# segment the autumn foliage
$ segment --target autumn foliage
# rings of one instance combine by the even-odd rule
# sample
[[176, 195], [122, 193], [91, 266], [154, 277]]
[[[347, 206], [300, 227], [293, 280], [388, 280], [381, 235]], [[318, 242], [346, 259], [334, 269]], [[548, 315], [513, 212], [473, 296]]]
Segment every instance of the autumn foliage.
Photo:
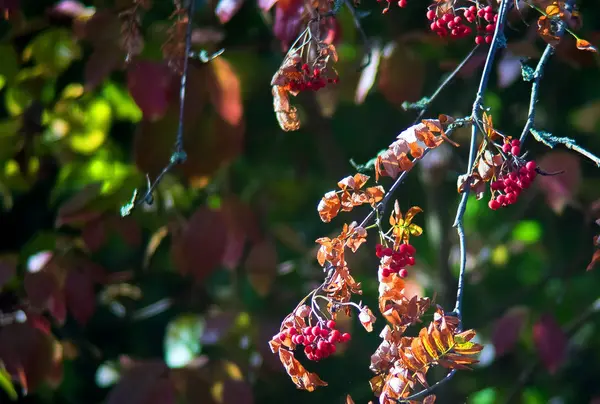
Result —
[[[6, 41], [1, 44], [0, 89], [4, 101], [0, 126], [0, 225], [0, 328], [0, 400], [29, 400], [29, 394], [50, 402], [96, 402], [101, 392], [108, 404], [242, 403], [286, 401], [297, 389], [301, 402], [337, 395], [350, 404], [358, 394], [383, 404], [464, 401], [437, 389], [451, 379], [465, 377], [459, 392], [479, 404], [494, 401], [539, 403], [553, 398], [529, 389], [541, 366], [551, 378], [570, 366], [569, 374], [590, 376], [573, 357], [593, 350], [594, 316], [600, 309], [593, 280], [600, 263], [600, 234], [587, 226], [600, 223], [600, 204], [593, 170], [600, 166], [592, 136], [556, 135], [543, 129], [568, 123], [582, 133], [597, 134], [600, 111], [595, 82], [578, 89], [557, 77], [567, 65], [547, 68], [553, 55], [583, 76], [598, 67], [597, 36], [584, 29], [582, 14], [574, 0], [434, 0], [364, 1], [336, 0], [98, 1], [48, 0], [37, 8], [23, 0], [0, 0]], [[588, 94], [570, 115], [544, 89], [545, 85], [569, 94]], [[498, 394], [492, 374], [477, 373], [494, 361], [513, 383]], [[583, 377], [564, 388], [579, 393], [577, 386], [593, 384]], [[532, 210], [541, 221], [522, 219]], [[557, 378], [548, 380], [553, 396]], [[366, 21], [375, 14], [381, 26]], [[394, 127], [393, 136], [378, 129]], [[379, 35], [396, 37], [386, 44]], [[356, 374], [364, 378], [355, 390]]]

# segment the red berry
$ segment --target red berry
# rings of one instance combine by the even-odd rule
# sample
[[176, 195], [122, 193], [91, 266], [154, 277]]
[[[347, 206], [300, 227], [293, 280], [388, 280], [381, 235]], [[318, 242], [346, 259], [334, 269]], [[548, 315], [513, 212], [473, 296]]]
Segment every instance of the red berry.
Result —
[[312, 335], [307, 335], [306, 338], [306, 343], [311, 344], [315, 341], [316, 337], [315, 336], [311, 334]]
[[501, 194], [502, 195], [498, 195], [496, 199], [497, 201], [500, 205], [504, 205], [506, 202], [506, 196]]
[[320, 333], [321, 337], [326, 338], [327, 338], [329, 334], [329, 330], [325, 329], [320, 329]]
[[485, 14], [485, 10], [482, 8], [477, 11], [477, 16], [480, 17], [484, 17]]
[[491, 36], [486, 36], [485, 39], [486, 44], [491, 44], [493, 40], [493, 37]]
[[297, 341], [296, 343], [299, 344], [304, 344], [305, 342], [305, 336], [303, 335], [297, 335], [295, 336]]
[[391, 272], [389, 268], [383, 268], [382, 271], [382, 277], [386, 277], [390, 276]]
[[462, 20], [463, 19], [459, 16], [455, 16], [453, 20], [455, 24], [461, 24]]
[[312, 327], [308, 326], [302, 329], [302, 333], [305, 335], [310, 334]]
[[341, 336], [341, 338], [343, 342], [347, 342], [351, 339], [351, 335], [348, 333], [343, 333]]
[[407, 249], [407, 254], [413, 256], [416, 254], [416, 250], [415, 247], [409, 244], [405, 244]]
[[339, 330], [334, 330], [330, 333], [329, 338], [329, 342], [333, 343], [338, 342], [340, 337], [341, 337], [341, 332], [340, 334]]
[[415, 263], [415, 258], [412, 256], [407, 258], [407, 265], [409, 266], [413, 266]]
[[511, 145], [514, 146], [520, 146], [520, 142], [521, 143], [519, 139], [514, 139], [511, 141]]
[[516, 156], [518, 156], [520, 153], [520, 147], [518, 146], [512, 146], [511, 151], [512, 154]]
[[510, 153], [511, 149], [511, 147], [510, 143], [505, 143], [502, 147], [502, 151], [505, 153]]
[[304, 351], [306, 355], [312, 354], [314, 350], [312, 346], [311, 345], [307, 345], [306, 347], [305, 345]]
[[281, 341], [284, 342], [287, 337], [287, 333], [284, 331], [283, 331], [279, 333], [277, 338]]
[[407, 5], [407, 0], [399, 0], [398, 2], [398, 6], [402, 8], [406, 7]]
[[426, 15], [428, 20], [434, 20], [435, 16], [435, 11], [433, 9], [429, 9], [431, 10], [428, 10]]
[[531, 171], [527, 174], [527, 178], [531, 181], [533, 181], [537, 175], [537, 173], [534, 169], [533, 171]]
[[316, 337], [320, 335], [320, 328], [318, 326], [314, 326], [312, 330], [311, 329], [311, 334]]
[[294, 328], [290, 328], [288, 331], [289, 335], [292, 336], [296, 335], [298, 333], [296, 329]]
[[488, 205], [491, 210], [497, 210], [501, 205], [497, 200], [493, 199], [488, 202]]
[[329, 352], [331, 355], [335, 353], [337, 348], [336, 347], [333, 343], [328, 344]]
[[327, 321], [326, 325], [328, 326], [326, 327], [332, 330], [335, 329], [336, 325], [336, 322], [333, 320], [329, 320], [330, 321]]
[[387, 247], [388, 248], [383, 249], [382, 254], [385, 256], [391, 256], [393, 254], [393, 250], [391, 248]]
[[525, 168], [529, 171], [535, 171], [536, 167], [536, 163], [533, 161], [528, 161], [525, 166]]
[[326, 342], [324, 340], [320, 340], [317, 344], [317, 349], [322, 351], [326, 349], [325, 346], [326, 348]]
[[474, 5], [472, 5], [472, 7], [471, 5], [467, 11], [469, 11], [469, 13], [474, 14], [477, 12], [477, 7]]
[[398, 275], [402, 278], [403, 278], [407, 277], [408, 273], [406, 269], [405, 268], [401, 269], [398, 273]]

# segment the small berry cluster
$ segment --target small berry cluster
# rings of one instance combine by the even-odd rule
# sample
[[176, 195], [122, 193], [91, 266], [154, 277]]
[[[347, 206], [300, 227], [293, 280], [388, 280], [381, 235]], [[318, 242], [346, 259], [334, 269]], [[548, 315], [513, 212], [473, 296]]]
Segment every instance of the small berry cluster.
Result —
[[[496, 181], [491, 182], [490, 187], [492, 194], [492, 198], [488, 204], [489, 208], [493, 210], [516, 203], [520, 193], [530, 187], [537, 174], [537, 167], [535, 161], [528, 161], [523, 163], [515, 158], [516, 163], [509, 172], [504, 173], [498, 177]], [[520, 142], [517, 138], [509, 142], [505, 143], [502, 147], [502, 151], [506, 154], [516, 157], [520, 154]]]
[[442, 15], [438, 18], [435, 10], [431, 9], [427, 13], [428, 20], [432, 22], [430, 24], [430, 29], [441, 37], [445, 37], [449, 35], [453, 38], [458, 39], [468, 36], [472, 33], [472, 28], [465, 25], [462, 17], [454, 14], [452, 12], [448, 12]]
[[400, 245], [399, 248], [395, 251], [391, 248], [378, 244], [376, 246], [376, 256], [381, 259], [382, 276], [385, 277], [389, 276], [394, 273], [398, 274], [400, 277], [405, 278], [408, 274], [406, 266], [413, 266], [415, 263], [415, 259], [416, 249], [411, 245], [406, 243]]
[[316, 67], [311, 70], [308, 64], [304, 63], [301, 68], [303, 74], [301, 78], [290, 81], [290, 91], [295, 92], [299, 92], [308, 90], [317, 91], [325, 87], [329, 83], [337, 84], [339, 80], [338, 77], [332, 78], [327, 78], [323, 77], [322, 69]]
[[[491, 6], [479, 7], [473, 5], [467, 8], [449, 9], [440, 13], [440, 7], [430, 8], [427, 12], [427, 18], [430, 22], [430, 29], [441, 37], [448, 37], [459, 39], [473, 34], [473, 29], [465, 24], [475, 22], [477, 33], [475, 37], [475, 43], [479, 45], [484, 43], [491, 44], [497, 20], [497, 14], [494, 13]], [[463, 12], [463, 17], [456, 13], [461, 11]]]
[[341, 333], [339, 330], [335, 329], [336, 325], [335, 321], [329, 319], [323, 328], [318, 325], [304, 327], [299, 331], [293, 327], [279, 333], [279, 338], [282, 342], [289, 336], [293, 343], [299, 345], [304, 345], [304, 353], [309, 360], [318, 361], [326, 358], [336, 352], [336, 343], [341, 343], [348, 342], [351, 338], [350, 333]]

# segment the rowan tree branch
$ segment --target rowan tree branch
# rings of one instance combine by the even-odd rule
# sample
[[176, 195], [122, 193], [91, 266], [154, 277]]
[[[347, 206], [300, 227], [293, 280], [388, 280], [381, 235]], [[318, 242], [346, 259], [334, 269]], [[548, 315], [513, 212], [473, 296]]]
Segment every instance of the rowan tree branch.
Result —
[[456, 217], [453, 225], [456, 229], [459, 237], [460, 253], [460, 268], [458, 281], [456, 302], [453, 312], [459, 319], [459, 330], [462, 330], [462, 303], [466, 262], [466, 242], [463, 223], [463, 218], [467, 205], [468, 199], [470, 192], [470, 176], [472, 172], [477, 150], [477, 137], [478, 125], [474, 124], [479, 120], [484, 94], [487, 86], [494, 62], [497, 50], [501, 47], [505, 46], [504, 27], [509, 6], [512, 4], [511, 0], [503, 0], [500, 6], [496, 25], [491, 45], [486, 60], [480, 81], [479, 87], [473, 105], [471, 116], [473, 122], [471, 135], [468, 165], [466, 173], [468, 179], [458, 207]]
[[[462, 330], [463, 325], [462, 318], [462, 301], [464, 289], [464, 283], [466, 264], [466, 240], [463, 223], [463, 217], [467, 206], [468, 198], [470, 191], [470, 176], [472, 171], [477, 151], [477, 137], [478, 125], [475, 124], [478, 120], [481, 114], [481, 108], [485, 91], [487, 86], [494, 62], [497, 50], [505, 45], [504, 27], [508, 10], [512, 0], [503, 0], [500, 6], [496, 25], [493, 38], [486, 60], [480, 81], [479, 87], [474, 101], [471, 115], [472, 127], [468, 165], [466, 173], [468, 179], [458, 207], [456, 217], [453, 226], [457, 228], [457, 232], [459, 237], [460, 253], [460, 270], [458, 280], [457, 293], [455, 306], [453, 311], [448, 314], [457, 316], [459, 321], [458, 330]], [[429, 387], [399, 401], [403, 403], [418, 399], [428, 395], [439, 386], [448, 381], [453, 377], [456, 372], [452, 370], [445, 377]]]
[[[524, 73], [524, 80], [532, 80], [532, 87], [527, 120], [520, 137], [521, 146], [531, 132], [535, 139], [551, 148], [558, 144], [562, 144], [566, 147], [580, 154], [594, 162], [600, 168], [600, 158], [577, 144], [573, 139], [565, 137], [556, 137], [544, 131], [539, 131], [534, 128], [535, 124], [536, 107], [539, 97], [539, 93], [540, 83], [544, 73], [544, 70], [550, 58], [555, 52], [555, 47], [548, 43], [533, 73], [529, 76]], [[559, 20], [556, 36], [561, 39], [567, 29], [565, 21]], [[575, 0], [566, 0], [565, 9], [571, 12], [574, 6]]]

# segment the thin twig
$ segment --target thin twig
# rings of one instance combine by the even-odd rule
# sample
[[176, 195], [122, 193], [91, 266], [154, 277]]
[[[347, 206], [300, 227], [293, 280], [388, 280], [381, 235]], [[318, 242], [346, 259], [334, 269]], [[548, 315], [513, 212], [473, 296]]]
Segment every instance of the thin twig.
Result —
[[428, 97], [426, 102], [413, 124], [415, 124], [420, 121], [430, 105], [441, 92], [455, 77], [469, 61], [478, 49], [480, 45], [476, 45], [471, 51], [463, 60], [446, 78], [438, 87], [432, 95]]
[[152, 204], [153, 200], [153, 193], [165, 175], [173, 169], [177, 165], [185, 162], [187, 158], [184, 148], [183, 142], [184, 126], [184, 116], [187, 76], [188, 76], [189, 60], [191, 52], [192, 26], [192, 19], [195, 9], [195, 0], [188, 0], [187, 21], [185, 41], [185, 50], [182, 73], [180, 82], [179, 103], [179, 112], [178, 127], [173, 151], [168, 164], [160, 173], [152, 183], [147, 176], [148, 184], [145, 194], [139, 198], [138, 190], [136, 189], [130, 202], [121, 207], [121, 216], [128, 216], [133, 210], [133, 209], [143, 203]]
[[371, 63], [372, 55], [371, 47], [367, 36], [361, 24], [358, 16], [350, 0], [344, 0], [344, 4], [346, 5], [348, 9], [351, 14], [355, 27], [359, 33], [363, 42], [365, 47], [366, 57], [366, 61], [359, 66], [358, 70], [360, 71], [367, 67]]
[[527, 121], [523, 129], [520, 140], [522, 146], [534, 124], [536, 110], [536, 106], [538, 99], [538, 95], [541, 78], [543, 77], [545, 67], [550, 58], [554, 53], [554, 48], [548, 43], [538, 63], [533, 75], [533, 79], [528, 116]]
[[[548, 43], [538, 63], [534, 72], [529, 109], [527, 121], [523, 129], [520, 139], [521, 145], [523, 144], [531, 129], [534, 125], [536, 106], [539, 95], [539, 88], [546, 64], [547, 64], [550, 58], [555, 53], [555, 47]], [[555, 35], [560, 38], [564, 35], [566, 24], [561, 20], [559, 22], [558, 29]], [[575, 0], [567, 0], [565, 4], [565, 10], [572, 11]]]

